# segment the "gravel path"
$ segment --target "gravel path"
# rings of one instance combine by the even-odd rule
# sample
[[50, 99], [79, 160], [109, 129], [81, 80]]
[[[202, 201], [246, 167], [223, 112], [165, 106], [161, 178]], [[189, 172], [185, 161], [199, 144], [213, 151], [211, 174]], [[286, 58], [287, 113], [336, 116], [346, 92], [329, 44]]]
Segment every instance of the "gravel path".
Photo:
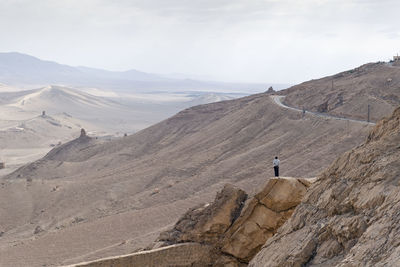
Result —
[[[328, 118], [332, 119], [349, 121], [354, 122], [362, 123], [368, 125], [375, 125], [375, 123], [366, 121], [364, 120], [360, 120], [352, 119], [330, 115], [324, 113], [320, 113], [308, 111], [305, 111], [306, 114], [311, 114], [320, 117]], [[288, 106], [282, 103], [282, 101], [285, 97], [286, 96], [271, 95], [272, 100], [273, 99], [276, 104], [284, 108], [300, 112], [304, 112], [302, 111], [304, 110], [296, 108]]]

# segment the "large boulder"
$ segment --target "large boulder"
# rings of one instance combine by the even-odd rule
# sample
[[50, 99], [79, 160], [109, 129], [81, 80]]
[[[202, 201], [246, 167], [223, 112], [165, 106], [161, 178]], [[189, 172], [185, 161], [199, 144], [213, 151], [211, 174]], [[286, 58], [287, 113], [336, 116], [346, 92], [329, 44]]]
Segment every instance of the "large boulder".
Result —
[[189, 210], [176, 224], [172, 229], [161, 234], [158, 240], [167, 245], [185, 242], [195, 242], [212, 246], [214, 253], [213, 266], [227, 266], [236, 267], [245, 266], [260, 249], [267, 239], [273, 236], [277, 230], [291, 215], [296, 206], [301, 202], [302, 198], [311, 184], [311, 179], [283, 178], [271, 178], [259, 193], [245, 203], [247, 196], [245, 192], [228, 184], [217, 195], [215, 201], [211, 204], [202, 205]]
[[194, 242], [216, 244], [227, 230], [232, 224], [235, 219], [239, 216], [244, 203], [247, 198], [247, 194], [242, 190], [231, 185], [227, 184], [217, 195], [213, 203], [200, 205], [188, 211], [175, 225], [172, 230], [164, 232], [160, 236], [158, 240], [171, 244], [186, 242]]
[[228, 230], [222, 243], [222, 252], [233, 256], [243, 262], [247, 262], [252, 259], [254, 255], [258, 252], [267, 239], [273, 236], [277, 230], [291, 215], [296, 207], [301, 201], [312, 181], [306, 179], [284, 178], [273, 178], [268, 181], [263, 190], [253, 197], [243, 211], [242, 214]]

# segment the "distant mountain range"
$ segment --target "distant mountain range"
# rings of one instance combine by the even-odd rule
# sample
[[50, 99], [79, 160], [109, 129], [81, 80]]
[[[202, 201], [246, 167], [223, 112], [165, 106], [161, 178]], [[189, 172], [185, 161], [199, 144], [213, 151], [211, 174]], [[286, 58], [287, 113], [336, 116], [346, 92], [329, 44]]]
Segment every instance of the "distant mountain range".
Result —
[[14, 52], [8, 53], [0, 53], [0, 82], [8, 85], [26, 88], [35, 88], [50, 85], [60, 85], [74, 87], [93, 87], [121, 91], [134, 91], [138, 92], [161, 91], [207, 91], [230, 92], [245, 92], [252, 93], [266, 90], [271, 85], [278, 89], [286, 88], [289, 85], [279, 84], [259, 84], [231, 83], [208, 81], [202, 81], [190, 79], [181, 79], [175, 78], [133, 70], [118, 72], [79, 66], [81, 67], [74, 67], [50, 61], [45, 61], [32, 56]]

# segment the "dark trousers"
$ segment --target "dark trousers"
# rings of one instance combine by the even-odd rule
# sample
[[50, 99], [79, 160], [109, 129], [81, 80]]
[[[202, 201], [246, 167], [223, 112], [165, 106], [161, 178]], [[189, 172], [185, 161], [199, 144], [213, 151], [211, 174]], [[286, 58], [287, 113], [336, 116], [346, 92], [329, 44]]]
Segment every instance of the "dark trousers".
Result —
[[279, 166], [274, 166], [275, 177], [279, 177]]

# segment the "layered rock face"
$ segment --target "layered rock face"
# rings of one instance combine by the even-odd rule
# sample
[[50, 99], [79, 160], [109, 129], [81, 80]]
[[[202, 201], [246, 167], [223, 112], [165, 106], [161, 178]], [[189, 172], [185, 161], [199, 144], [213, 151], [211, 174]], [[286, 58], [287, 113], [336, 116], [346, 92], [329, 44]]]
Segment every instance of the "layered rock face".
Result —
[[191, 209], [178, 221], [172, 230], [165, 232], [160, 235], [160, 240], [171, 244], [187, 242], [212, 243], [216, 243], [238, 217], [246, 199], [247, 199], [247, 194], [242, 190], [228, 184], [224, 186], [223, 190], [217, 193], [216, 197], [213, 203], [198, 206]]
[[234, 223], [225, 234], [222, 244], [221, 252], [232, 256], [242, 262], [247, 262], [251, 260], [268, 238], [272, 237], [276, 231], [292, 214], [295, 208], [301, 201], [311, 183], [308, 179], [296, 179], [292, 178], [278, 179], [275, 178], [268, 181], [264, 189], [251, 199], [239, 218]]
[[302, 203], [298, 206], [290, 219], [278, 230], [277, 234], [268, 240], [260, 252], [254, 257], [249, 266], [390, 266], [398, 266], [400, 261], [400, 242], [397, 238], [400, 234], [400, 227], [398, 223], [400, 219], [400, 108], [397, 108], [391, 117], [380, 121], [372, 131], [364, 144], [346, 153], [337, 159], [318, 179], [308, 191]]
[[186, 242], [195, 242], [212, 246], [215, 254], [210, 260], [210, 266], [245, 266], [260, 249], [263, 245], [291, 215], [296, 207], [301, 201], [312, 181], [305, 179], [286, 178], [280, 179], [275, 178], [269, 180], [262, 191], [244, 203], [247, 197], [246, 192], [227, 184], [222, 191], [218, 193], [214, 202], [210, 205], [203, 205], [189, 210], [176, 224], [172, 230], [162, 233], [159, 239], [167, 244], [172, 244]]

